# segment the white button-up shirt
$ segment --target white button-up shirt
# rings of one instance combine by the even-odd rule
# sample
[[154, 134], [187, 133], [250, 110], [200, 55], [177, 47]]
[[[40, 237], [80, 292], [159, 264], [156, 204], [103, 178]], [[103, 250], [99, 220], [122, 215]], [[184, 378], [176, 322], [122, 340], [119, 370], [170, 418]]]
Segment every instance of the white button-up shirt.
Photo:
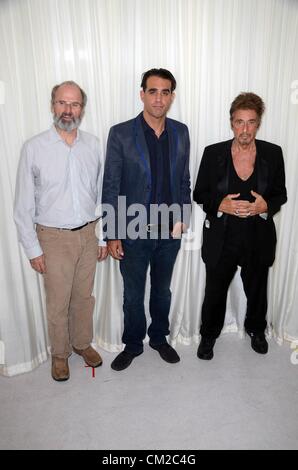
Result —
[[97, 218], [96, 209], [100, 205], [102, 179], [100, 174], [101, 164], [99, 140], [94, 136], [79, 129], [74, 143], [70, 146], [64, 141], [56, 130], [54, 125], [50, 129], [28, 140], [22, 147], [17, 177], [14, 211], [14, 219], [17, 226], [19, 240], [23, 246], [26, 254], [30, 259], [40, 256], [42, 252], [35, 229], [35, 223], [51, 227], [64, 228], [73, 228], [78, 227]]

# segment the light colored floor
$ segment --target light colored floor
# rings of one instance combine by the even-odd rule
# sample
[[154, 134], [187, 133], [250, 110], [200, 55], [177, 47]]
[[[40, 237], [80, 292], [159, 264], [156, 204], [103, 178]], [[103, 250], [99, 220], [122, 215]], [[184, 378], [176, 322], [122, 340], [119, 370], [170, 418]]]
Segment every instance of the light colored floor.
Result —
[[291, 364], [289, 342], [279, 347], [273, 339], [269, 343], [269, 354], [265, 356], [258, 355], [250, 347], [249, 337], [241, 339], [235, 334], [224, 334], [216, 343], [214, 360], [210, 361], [199, 360], [196, 356], [197, 345], [187, 346], [178, 345], [177, 349], [181, 357], [181, 362], [174, 365], [167, 364], [146, 343], [144, 354], [135, 359], [129, 368], [121, 372], [114, 372], [109, 365], [116, 355], [103, 352], [104, 365], [96, 370], [96, 377], [92, 378], [92, 370], [84, 367], [81, 357], [73, 354], [70, 359], [71, 377], [68, 382], [60, 383], [54, 382], [50, 376], [50, 360], [31, 373], [10, 378], [0, 377], [0, 449], [7, 449], [210, 449], [298, 449], [298, 365]]

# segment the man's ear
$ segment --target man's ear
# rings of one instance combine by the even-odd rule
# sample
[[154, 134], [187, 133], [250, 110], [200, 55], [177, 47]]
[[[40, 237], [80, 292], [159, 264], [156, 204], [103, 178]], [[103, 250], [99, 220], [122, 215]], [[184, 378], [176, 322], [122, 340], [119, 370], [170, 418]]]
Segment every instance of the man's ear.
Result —
[[142, 88], [140, 91], [140, 97], [143, 102], [144, 100], [144, 95], [145, 93]]

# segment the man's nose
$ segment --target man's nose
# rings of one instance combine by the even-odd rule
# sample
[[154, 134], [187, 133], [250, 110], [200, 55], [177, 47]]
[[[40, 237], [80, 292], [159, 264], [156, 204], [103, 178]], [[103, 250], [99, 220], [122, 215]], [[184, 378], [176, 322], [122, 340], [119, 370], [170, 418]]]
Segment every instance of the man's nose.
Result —
[[156, 101], [159, 103], [161, 101], [162, 95], [160, 91], [159, 90], [156, 94]]
[[156, 97], [156, 101], [161, 101], [162, 96], [162, 92], [158, 91], [157, 90], [155, 97]]

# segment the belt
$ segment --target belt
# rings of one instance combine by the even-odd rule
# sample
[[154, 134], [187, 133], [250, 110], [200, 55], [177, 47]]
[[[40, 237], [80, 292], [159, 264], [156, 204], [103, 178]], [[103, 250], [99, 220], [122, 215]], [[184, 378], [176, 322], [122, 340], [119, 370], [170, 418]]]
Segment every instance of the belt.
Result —
[[158, 232], [159, 234], [162, 230], [166, 230], [167, 232], [171, 232], [173, 227], [171, 225], [161, 224], [147, 224], [146, 226], [145, 224], [146, 231], [149, 233], [154, 232]]
[[70, 229], [64, 228], [60, 229], [63, 230], [76, 231], [80, 230], [85, 227], [89, 224], [93, 224], [92, 223], [97, 221], [99, 219], [96, 219], [96, 220], [88, 222], [81, 226]]

